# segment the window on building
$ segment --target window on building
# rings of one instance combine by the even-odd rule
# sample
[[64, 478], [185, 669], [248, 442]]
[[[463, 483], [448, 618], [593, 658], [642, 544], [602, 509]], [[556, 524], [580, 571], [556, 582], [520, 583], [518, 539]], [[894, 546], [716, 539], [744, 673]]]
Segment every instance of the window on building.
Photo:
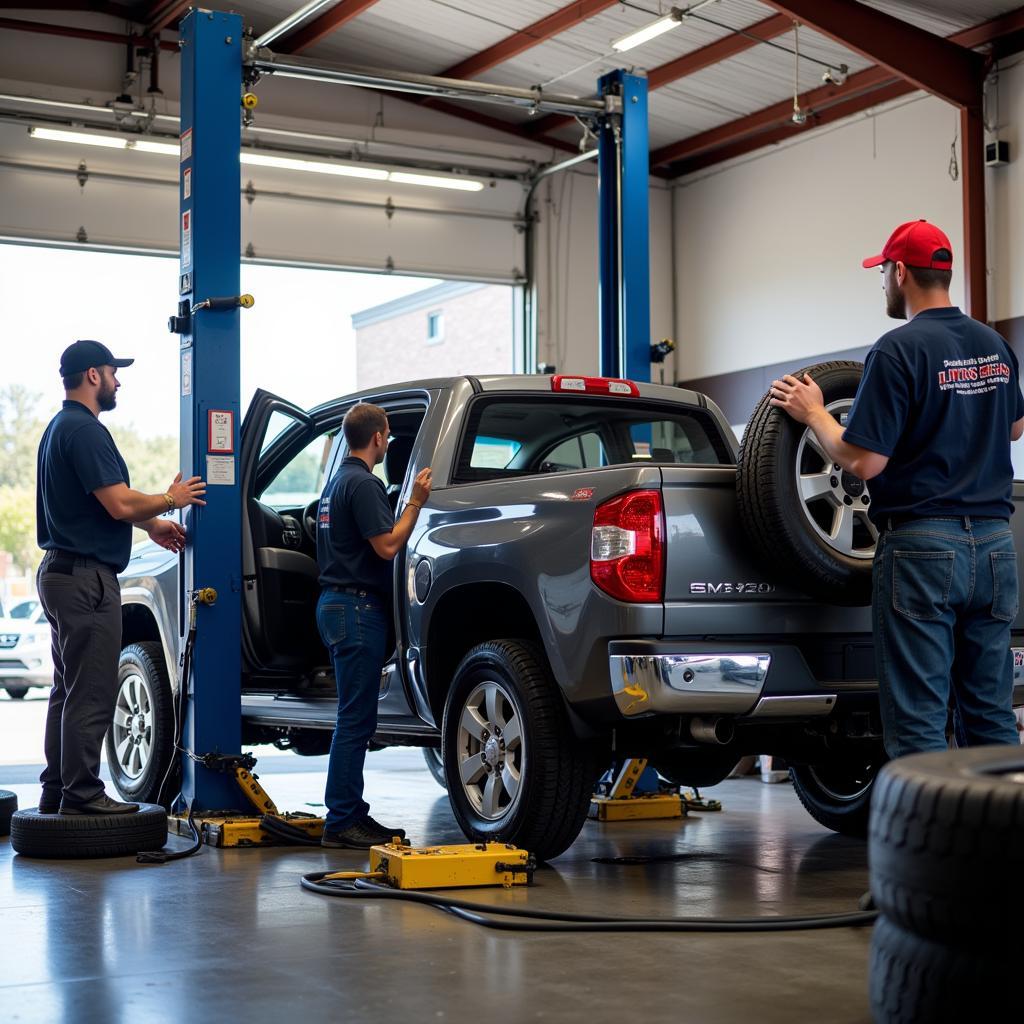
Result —
[[444, 319], [442, 311], [432, 311], [427, 314], [427, 344], [434, 344], [442, 342], [444, 333]]

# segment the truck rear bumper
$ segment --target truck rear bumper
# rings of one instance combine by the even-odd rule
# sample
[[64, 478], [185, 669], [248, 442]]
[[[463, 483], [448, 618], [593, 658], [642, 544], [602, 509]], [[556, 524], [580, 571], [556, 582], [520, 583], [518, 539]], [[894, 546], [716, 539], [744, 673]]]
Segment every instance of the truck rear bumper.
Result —
[[[611, 689], [619, 714], [629, 719], [661, 714], [718, 714], [744, 716], [753, 719], [817, 717], [831, 713], [845, 694], [871, 694], [878, 689], [874, 680], [850, 679], [823, 682], [815, 678], [799, 649], [791, 645], [718, 644], [652, 641], [616, 641], [609, 644], [609, 673]], [[1013, 648], [1014, 707], [1024, 706], [1024, 648]]]

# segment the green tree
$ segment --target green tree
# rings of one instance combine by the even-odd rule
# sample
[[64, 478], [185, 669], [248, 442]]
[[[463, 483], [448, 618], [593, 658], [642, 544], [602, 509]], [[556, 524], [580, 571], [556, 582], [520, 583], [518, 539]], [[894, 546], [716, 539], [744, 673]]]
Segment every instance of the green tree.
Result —
[[37, 446], [47, 421], [53, 410], [40, 409], [41, 395], [19, 384], [10, 384], [0, 389], [0, 488], [21, 488], [34, 486]]

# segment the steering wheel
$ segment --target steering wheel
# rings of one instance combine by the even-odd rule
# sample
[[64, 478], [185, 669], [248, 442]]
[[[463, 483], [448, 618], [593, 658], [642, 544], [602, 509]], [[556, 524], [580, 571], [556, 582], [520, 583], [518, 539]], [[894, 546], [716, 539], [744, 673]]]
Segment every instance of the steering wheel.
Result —
[[317, 528], [317, 514], [320, 501], [319, 497], [309, 503], [303, 511], [302, 518], [302, 523], [303, 529], [308, 539], [315, 545], [317, 538], [316, 530]]

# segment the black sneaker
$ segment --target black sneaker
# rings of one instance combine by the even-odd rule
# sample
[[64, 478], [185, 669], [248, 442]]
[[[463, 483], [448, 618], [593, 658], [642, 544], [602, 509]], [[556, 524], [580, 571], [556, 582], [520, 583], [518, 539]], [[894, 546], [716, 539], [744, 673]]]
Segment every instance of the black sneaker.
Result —
[[51, 796], [44, 789], [40, 798], [37, 809], [38, 813], [45, 814], [57, 814], [59, 810], [61, 801], [61, 795], [59, 790], [55, 796]]
[[382, 825], [368, 815], [363, 822], [366, 827], [375, 832], [381, 837], [384, 837], [384, 842], [389, 842], [396, 837], [406, 839], [406, 833], [404, 829], [400, 828], [392, 828]]
[[99, 815], [130, 814], [139, 811], [139, 803], [125, 803], [114, 800], [105, 793], [102, 793], [90, 801], [83, 803], [72, 803], [63, 799], [58, 810], [61, 815]]
[[321, 840], [321, 846], [329, 848], [356, 849], [367, 850], [386, 841], [382, 838], [383, 833], [370, 827], [367, 818], [340, 830], [324, 830]]

